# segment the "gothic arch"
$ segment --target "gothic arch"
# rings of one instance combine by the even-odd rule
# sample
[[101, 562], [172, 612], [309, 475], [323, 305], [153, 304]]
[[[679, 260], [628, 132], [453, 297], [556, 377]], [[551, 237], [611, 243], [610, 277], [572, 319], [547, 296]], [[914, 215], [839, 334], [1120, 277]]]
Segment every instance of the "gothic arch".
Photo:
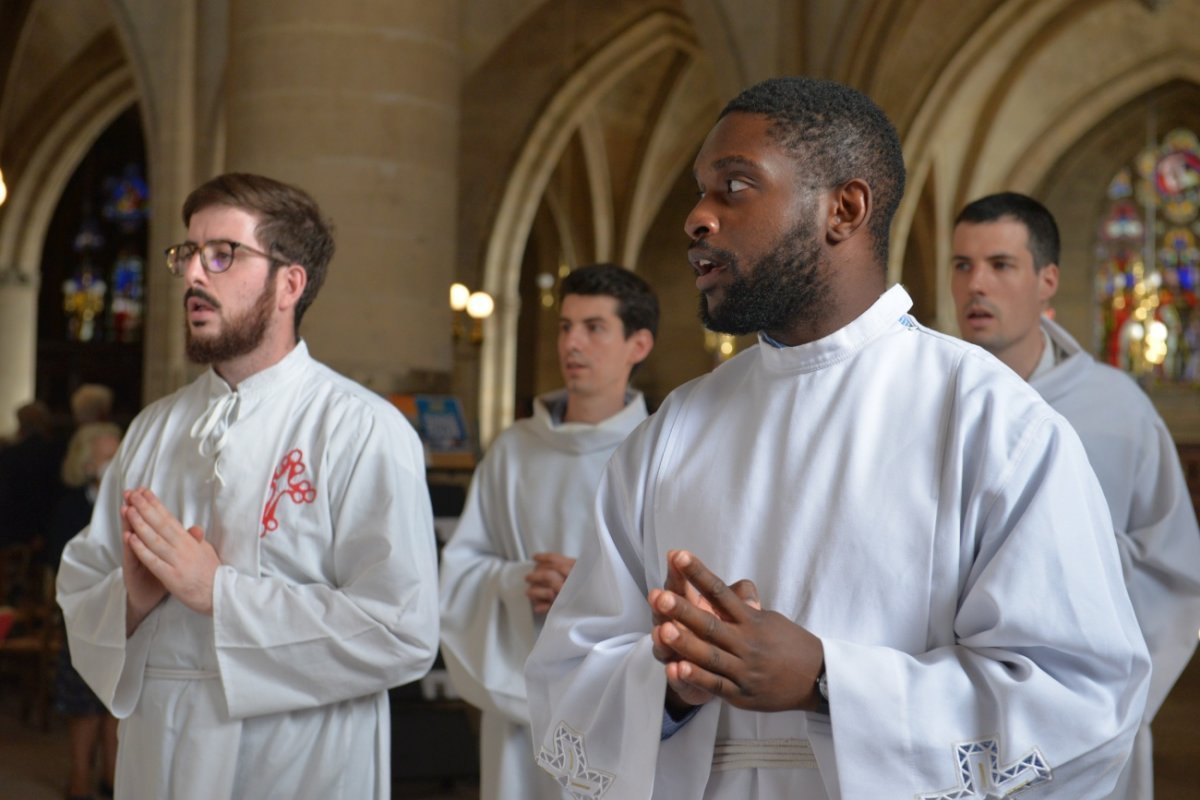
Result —
[[[509, 174], [487, 244], [482, 268], [484, 289], [496, 298], [496, 312], [488, 322], [488, 331], [482, 348], [479, 399], [480, 440], [485, 445], [514, 418], [518, 318], [520, 311], [519, 285], [522, 257], [534, 219], [550, 179], [569, 141], [581, 130], [608, 91], [650, 59], [667, 52], [676, 52], [694, 61], [698, 51], [690, 28], [675, 13], [655, 12], [638, 20], [584, 62], [554, 94], [532, 127]], [[601, 179], [594, 167], [589, 170], [593, 183]]]
[[1006, 179], [1009, 186], [1021, 191], [1033, 191], [1071, 145], [1116, 110], [1162, 86], [1178, 81], [1200, 85], [1200, 58], [1198, 54], [1178, 51], [1169, 54], [1151, 56], [1096, 91], [1085, 96], [1073, 108], [1065, 109], [1061, 118], [1045, 128], [1016, 161]]
[[[1200, 72], [1200, 53], [1184, 42], [1198, 13], [1191, 6], [1171, 5], [1156, 8], [1111, 0], [1091, 0], [1087, 2], [1006, 0], [996, 7], [961, 45], [923, 98], [905, 134], [905, 154], [911, 173], [920, 174], [934, 164], [939, 176], [948, 178], [938, 193], [936, 230], [948, 231], [956, 209], [974, 196], [1007, 188], [1030, 192], [1076, 142], [1116, 107], [1160, 84], [1177, 79], [1195, 81]], [[922, 197], [909, 191], [902, 202], [894, 226], [894, 242], [907, 243]], [[954, 318], [946, 281], [936, 277], [938, 321], [945, 328]], [[900, 249], [892, 254], [892, 275], [897, 274], [905, 254]], [[1074, 61], [1082, 52], [1094, 62], [1085, 68]], [[1046, 75], [1056, 76], [1053, 84], [1046, 84]], [[1120, 49], [1114, 44], [1126, 41], [1130, 44]]]
[[4, 366], [0, 383], [0, 408], [14, 409], [35, 395], [38, 278], [45, 235], [56, 206], [75, 169], [101, 133], [123, 112], [138, 100], [131, 72], [123, 68], [106, 75], [87, 88], [67, 110], [57, 118], [23, 165], [19, 181], [12, 187], [0, 228], [0, 263], [14, 275], [23, 275], [7, 285], [0, 283], [0, 306], [4, 320], [0, 333], [0, 361]]

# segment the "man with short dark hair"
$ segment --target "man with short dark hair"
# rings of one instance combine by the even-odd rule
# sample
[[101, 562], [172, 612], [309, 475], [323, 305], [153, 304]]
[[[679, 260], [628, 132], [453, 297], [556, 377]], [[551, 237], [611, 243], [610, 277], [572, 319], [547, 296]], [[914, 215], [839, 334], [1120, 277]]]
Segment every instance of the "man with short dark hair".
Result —
[[684, 224], [706, 325], [727, 333], [759, 332], [759, 344], [675, 391], [615, 452], [599, 485], [593, 531], [527, 662], [526, 681], [539, 762], [576, 798], [893, 798], [1096, 797], [1111, 787], [1128, 752], [1143, 705], [1150, 664], [1122, 581], [1108, 513], [1077, 436], [1032, 390], [979, 349], [927, 330], [906, 313], [912, 303], [900, 286], [886, 287], [887, 231], [905, 181], [897, 134], [879, 108], [853, 89], [824, 81], [790, 77], [757, 84], [729, 103], [693, 162], [700, 197]]
[[256, 175], [226, 174], [199, 186], [183, 205], [187, 240], [166, 250], [168, 269], [183, 280], [187, 354], [211, 368], [191, 384], [146, 408], [133, 422], [101, 486], [90, 526], [66, 546], [57, 585], [74, 665], [121, 722], [116, 788], [118, 796], [143, 798], [390, 798], [389, 688], [422, 677], [435, 658], [437, 638], [436, 558], [422, 446], [396, 407], [312, 359], [298, 333], [299, 319], [316, 294], [334, 250], [331, 228], [310, 196], [294, 187]]
[[564, 792], [537, 767], [531, 750], [523, 666], [546, 614], [570, 574], [591, 518], [592, 504], [601, 472], [616, 446], [648, 415], [641, 393], [628, 388], [630, 374], [651, 352], [658, 321], [658, 301], [650, 288], [637, 274], [608, 263], [574, 269], [561, 284], [558, 353], [565, 389], [536, 398], [533, 418], [520, 420], [498, 437], [477, 470], [459, 526], [442, 554], [442, 649], [454, 685], [469, 702], [481, 709], [481, 797], [485, 800], [559, 800]]
[[1042, 204], [1025, 195], [1008, 192], [981, 197], [961, 210], [954, 227], [951, 283], [962, 337], [990, 351], [1033, 387], [1070, 422], [1079, 435], [1101, 485], [1114, 525], [1126, 584], [1154, 665], [1146, 708], [1130, 760], [1111, 798], [1153, 798], [1151, 721], [1195, 651], [1200, 620], [1200, 533], [1174, 442], [1152, 403], [1130, 377], [1093, 359], [1066, 330], [1042, 314], [1058, 290], [1059, 233], [1054, 218]]

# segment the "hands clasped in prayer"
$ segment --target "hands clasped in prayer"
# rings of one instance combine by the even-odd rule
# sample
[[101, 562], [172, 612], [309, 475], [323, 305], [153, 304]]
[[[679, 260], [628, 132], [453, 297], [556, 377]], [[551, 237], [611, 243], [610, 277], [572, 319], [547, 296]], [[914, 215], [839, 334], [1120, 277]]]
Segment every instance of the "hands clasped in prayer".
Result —
[[535, 613], [544, 614], [548, 612], [575, 563], [575, 559], [553, 552], [534, 553], [535, 568], [524, 578], [528, 585], [525, 592], [531, 603]]
[[195, 526], [186, 530], [149, 489], [141, 487], [125, 493], [121, 513], [123, 523], [123, 568], [128, 600], [127, 633], [131, 633], [149, 613], [169, 592], [197, 613], [211, 615], [214, 575], [221, 562], [213, 546], [204, 539], [204, 530]]
[[718, 697], [739, 708], [766, 711], [817, 708], [816, 681], [823, 663], [823, 648], [819, 638], [777, 612], [762, 609], [754, 582], [743, 579], [729, 587], [690, 552], [678, 550], [668, 552], [666, 588], [650, 590], [648, 597], [655, 623], [652, 634], [654, 656], [667, 666], [667, 706], [676, 713]]

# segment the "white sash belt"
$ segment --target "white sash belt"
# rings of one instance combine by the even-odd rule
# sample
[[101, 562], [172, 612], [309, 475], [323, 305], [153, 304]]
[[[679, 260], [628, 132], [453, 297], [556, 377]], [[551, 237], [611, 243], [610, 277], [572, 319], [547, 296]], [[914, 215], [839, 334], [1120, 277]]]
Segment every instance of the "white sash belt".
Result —
[[805, 739], [731, 740], [716, 741], [713, 753], [713, 771], [758, 768], [797, 768], [814, 769], [818, 766], [809, 741]]
[[145, 671], [145, 678], [168, 680], [202, 680], [218, 678], [220, 673], [215, 670], [197, 670], [154, 667], [146, 666]]

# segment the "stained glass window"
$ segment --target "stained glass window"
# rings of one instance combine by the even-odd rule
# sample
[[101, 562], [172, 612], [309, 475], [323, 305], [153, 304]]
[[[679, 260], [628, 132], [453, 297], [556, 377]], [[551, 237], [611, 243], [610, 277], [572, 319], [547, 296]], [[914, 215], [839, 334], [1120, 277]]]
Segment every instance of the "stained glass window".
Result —
[[124, 165], [119, 175], [110, 176], [103, 181], [101, 192], [102, 209], [99, 219], [91, 211], [91, 200], [86, 201], [82, 225], [72, 241], [76, 260], [73, 271], [63, 282], [62, 289], [67, 341], [133, 343], [140, 341], [142, 328], [144, 283], [144, 229], [148, 214], [148, 190], [138, 163]]
[[66, 335], [69, 342], [90, 342], [99, 338], [99, 323], [103, 320], [107, 285], [99, 273], [94, 261], [107, 241], [95, 219], [88, 214], [74, 240], [73, 248], [78, 258], [77, 268], [63, 283], [63, 304], [67, 325]]
[[1118, 172], [1109, 183], [1106, 209], [1098, 230], [1096, 285], [1101, 336], [1097, 349], [1098, 357], [1139, 377], [1200, 385], [1200, 315], [1197, 311], [1197, 284], [1200, 279], [1200, 213], [1200, 142], [1194, 132], [1180, 127], [1137, 154], [1132, 163]]

